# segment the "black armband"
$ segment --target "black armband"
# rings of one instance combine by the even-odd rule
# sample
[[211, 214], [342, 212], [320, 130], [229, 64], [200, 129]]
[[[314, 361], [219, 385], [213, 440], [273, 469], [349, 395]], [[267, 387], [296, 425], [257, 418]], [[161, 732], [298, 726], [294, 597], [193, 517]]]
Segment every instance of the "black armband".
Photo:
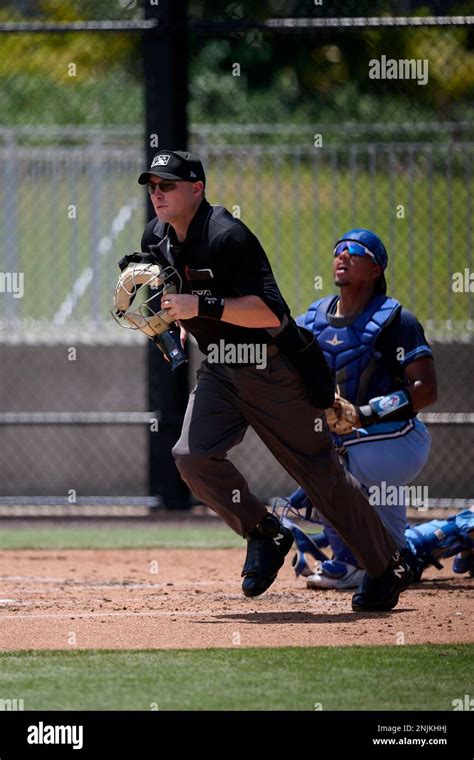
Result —
[[415, 415], [411, 398], [408, 392], [403, 390], [398, 390], [384, 396], [371, 399], [368, 404], [356, 407], [363, 428], [380, 422], [391, 421], [401, 421], [409, 419]]
[[206, 295], [198, 295], [199, 301], [198, 316], [210, 318], [218, 320], [221, 319], [224, 309], [225, 298]]

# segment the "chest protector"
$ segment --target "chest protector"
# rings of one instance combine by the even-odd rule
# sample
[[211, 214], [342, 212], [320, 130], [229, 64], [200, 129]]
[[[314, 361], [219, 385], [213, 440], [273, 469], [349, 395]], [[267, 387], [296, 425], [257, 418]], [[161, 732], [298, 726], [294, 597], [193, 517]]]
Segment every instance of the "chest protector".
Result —
[[328, 314], [338, 297], [333, 295], [320, 300], [311, 305], [305, 315], [303, 326], [315, 333], [327, 361], [335, 376], [340, 395], [355, 404], [364, 404], [376, 395], [384, 395], [395, 388], [398, 373], [393, 367], [383, 366], [378, 355], [374, 350], [374, 345], [380, 333], [394, 318], [401, 308], [401, 303], [384, 295], [377, 295], [351, 324], [343, 327], [333, 327], [328, 320]]

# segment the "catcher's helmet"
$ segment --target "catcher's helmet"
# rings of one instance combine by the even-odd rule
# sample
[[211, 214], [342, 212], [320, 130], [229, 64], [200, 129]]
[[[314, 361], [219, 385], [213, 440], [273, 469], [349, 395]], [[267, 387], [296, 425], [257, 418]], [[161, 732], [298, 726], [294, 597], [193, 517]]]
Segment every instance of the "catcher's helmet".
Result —
[[[350, 230], [340, 237], [336, 243], [336, 245], [344, 241], [354, 241], [362, 244], [371, 251], [375, 258], [376, 262], [385, 270], [388, 262], [388, 255], [384, 244], [379, 236], [370, 230], [362, 228], [355, 228]], [[383, 272], [377, 280], [376, 289], [378, 293], [386, 294], [386, 282]]]

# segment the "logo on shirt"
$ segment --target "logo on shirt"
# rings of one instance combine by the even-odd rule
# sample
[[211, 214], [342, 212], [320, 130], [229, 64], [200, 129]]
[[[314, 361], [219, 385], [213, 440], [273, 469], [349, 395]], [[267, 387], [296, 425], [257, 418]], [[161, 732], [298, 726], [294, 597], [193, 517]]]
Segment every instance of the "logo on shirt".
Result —
[[325, 342], [333, 346], [341, 345], [345, 342], [337, 339], [337, 335], [335, 333], [333, 337], [331, 340], [326, 340]]
[[170, 160], [171, 156], [167, 154], [163, 154], [155, 156], [151, 165], [151, 168], [154, 168], [156, 166], [166, 166]]

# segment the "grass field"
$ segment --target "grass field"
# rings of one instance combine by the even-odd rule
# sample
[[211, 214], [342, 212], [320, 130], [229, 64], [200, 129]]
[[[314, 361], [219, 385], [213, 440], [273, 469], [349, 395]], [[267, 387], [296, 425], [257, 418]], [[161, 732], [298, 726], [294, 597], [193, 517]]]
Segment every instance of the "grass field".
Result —
[[242, 546], [242, 539], [225, 527], [217, 526], [208, 528], [188, 526], [181, 527], [162, 525], [155, 527], [150, 525], [141, 527], [120, 526], [104, 529], [93, 527], [73, 527], [4, 528], [0, 534], [0, 549], [102, 549], [171, 548], [230, 548]]
[[10, 653], [0, 655], [0, 694], [22, 697], [26, 710], [322, 710], [452, 710], [453, 695], [463, 696], [472, 689], [472, 658], [474, 646], [434, 646], [314, 648], [232, 649], [189, 651], [98, 651]]
[[[23, 698], [25, 710], [376, 710], [452, 710], [452, 699], [472, 692], [474, 644], [440, 644], [436, 645], [246, 648], [179, 650], [128, 650], [8, 651], [0, 654], [0, 698]], [[0, 550], [90, 548], [222, 548], [240, 546], [241, 540], [224, 527], [158, 525], [103, 527], [22, 527], [4, 524], [0, 537]]]

